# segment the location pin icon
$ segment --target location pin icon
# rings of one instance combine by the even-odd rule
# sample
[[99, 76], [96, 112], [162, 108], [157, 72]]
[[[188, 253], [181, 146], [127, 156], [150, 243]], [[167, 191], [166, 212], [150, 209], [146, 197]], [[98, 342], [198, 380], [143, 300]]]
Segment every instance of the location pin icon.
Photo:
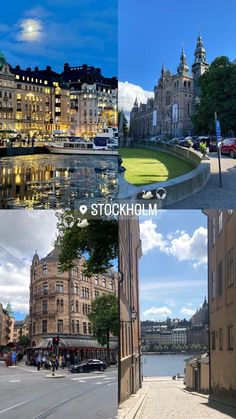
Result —
[[81, 205], [79, 208], [79, 209], [82, 215], [83, 213], [83, 215], [87, 212], [87, 208], [88, 209], [86, 205]]

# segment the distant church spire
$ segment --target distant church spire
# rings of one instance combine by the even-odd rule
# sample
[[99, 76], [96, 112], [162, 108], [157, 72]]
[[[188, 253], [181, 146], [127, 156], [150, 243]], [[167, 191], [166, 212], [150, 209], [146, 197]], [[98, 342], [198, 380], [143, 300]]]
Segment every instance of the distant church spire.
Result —
[[137, 96], [134, 103], [134, 107], [138, 107], [138, 103]]
[[201, 35], [199, 35], [197, 39], [197, 44], [196, 46], [194, 55], [195, 59], [195, 63], [207, 63], [206, 58], [206, 53]]
[[178, 75], [188, 75], [189, 69], [188, 64], [187, 66], [186, 56], [184, 50], [184, 48], [182, 48], [182, 50], [180, 58], [180, 63], [177, 69]]

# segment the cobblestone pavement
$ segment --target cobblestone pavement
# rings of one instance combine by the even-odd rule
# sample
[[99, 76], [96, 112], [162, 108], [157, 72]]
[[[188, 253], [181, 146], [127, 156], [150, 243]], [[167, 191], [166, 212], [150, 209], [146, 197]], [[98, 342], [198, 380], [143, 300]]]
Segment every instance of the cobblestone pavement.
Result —
[[202, 209], [207, 208], [232, 209], [236, 208], [236, 159], [233, 159], [227, 156], [221, 156], [222, 182], [223, 187], [221, 189], [219, 185], [219, 181], [218, 160], [217, 153], [210, 153], [211, 167], [211, 175], [209, 180], [202, 190], [185, 199], [174, 204], [167, 208], [174, 209]]
[[118, 418], [121, 419], [193, 419], [213, 419], [236, 418], [236, 403], [231, 402], [231, 406], [228, 400], [218, 399], [197, 393], [191, 393], [185, 390], [182, 380], [174, 381], [169, 377], [146, 377], [143, 382], [142, 388], [135, 394], [131, 395], [131, 397], [120, 405], [118, 411]]
[[209, 401], [207, 396], [196, 395], [183, 390], [186, 387], [179, 381], [157, 381], [148, 381], [148, 391], [144, 400], [135, 416], [135, 419], [213, 419], [236, 418], [236, 409], [232, 407], [226, 406], [217, 402]]

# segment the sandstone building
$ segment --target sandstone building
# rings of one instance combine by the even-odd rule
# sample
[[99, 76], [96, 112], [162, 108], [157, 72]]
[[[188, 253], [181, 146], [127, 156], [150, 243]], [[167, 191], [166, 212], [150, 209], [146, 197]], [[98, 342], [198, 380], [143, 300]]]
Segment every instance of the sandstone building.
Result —
[[130, 136], [134, 139], [144, 138], [161, 135], [165, 136], [180, 137], [191, 134], [193, 130], [191, 116], [193, 115], [196, 103], [198, 103], [200, 94], [198, 84], [199, 77], [208, 69], [209, 65], [206, 59], [206, 53], [201, 35], [197, 40], [194, 56], [194, 62], [192, 66], [192, 73], [190, 74], [185, 53], [183, 48], [180, 57], [180, 61], [177, 69], [177, 73], [173, 74], [162, 65], [161, 75], [156, 86], [154, 88], [154, 98], [149, 99], [146, 104], [138, 104], [137, 98], [130, 115]]
[[208, 217], [208, 250], [209, 260], [208, 279], [210, 344], [210, 390], [214, 393], [222, 393], [236, 398], [236, 358], [235, 354], [236, 346], [235, 340], [236, 328], [236, 252], [236, 210], [206, 210]]
[[118, 400], [120, 404], [127, 399], [141, 387], [142, 378], [141, 367], [141, 335], [139, 305], [138, 274], [138, 263], [142, 253], [140, 239], [138, 218], [130, 217], [120, 217], [119, 224], [119, 267], [120, 277], [119, 290], [120, 312], [120, 339], [119, 348], [120, 352], [119, 357], [119, 383]]
[[[92, 301], [96, 298], [105, 294], [117, 292], [117, 278], [114, 272], [110, 271], [102, 275], [95, 275], [89, 278], [84, 275], [83, 271], [84, 259], [81, 258], [74, 261], [74, 267], [69, 271], [63, 273], [59, 272], [58, 249], [54, 248], [45, 258], [40, 259], [36, 252], [33, 258], [31, 269], [30, 292], [29, 331], [31, 346], [38, 349], [46, 350], [51, 346], [53, 336], [60, 335], [60, 341], [59, 349], [69, 359], [75, 353], [80, 360], [86, 357], [97, 357], [105, 356], [105, 348], [101, 347], [92, 335], [91, 325], [87, 316], [90, 311]], [[114, 350], [116, 342], [111, 341], [111, 360], [114, 355]]]

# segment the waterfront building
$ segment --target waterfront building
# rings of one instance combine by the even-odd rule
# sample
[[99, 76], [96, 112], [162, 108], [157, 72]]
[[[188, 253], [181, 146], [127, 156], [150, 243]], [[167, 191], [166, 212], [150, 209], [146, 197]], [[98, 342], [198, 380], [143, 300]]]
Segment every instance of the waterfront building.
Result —
[[206, 210], [204, 211], [208, 216], [208, 283], [209, 305], [210, 356], [210, 391], [214, 393], [220, 393], [231, 396], [235, 399], [236, 393], [236, 358], [235, 354], [236, 348], [235, 338], [236, 332], [236, 282], [235, 278], [236, 268], [236, 210]]
[[157, 84], [154, 88], [154, 98], [149, 99], [146, 104], [138, 104], [137, 98], [130, 114], [130, 135], [134, 140], [154, 136], [165, 136], [180, 137], [188, 135], [193, 132], [193, 128], [191, 118], [194, 113], [195, 107], [199, 100], [200, 93], [198, 83], [199, 77], [208, 69], [209, 65], [206, 59], [206, 53], [201, 35], [200, 35], [197, 40], [194, 56], [194, 62], [192, 66], [192, 73], [190, 74], [185, 53], [183, 49], [180, 56], [180, 60], [176, 74], [172, 74], [163, 64], [160, 77]]
[[171, 343], [174, 345], [178, 345], [178, 344], [182, 345], [186, 345], [187, 343], [187, 328], [175, 328], [173, 329], [172, 330], [172, 339]]
[[68, 84], [70, 89], [71, 117], [71, 128], [72, 132], [78, 135], [84, 134], [91, 135], [95, 135], [104, 125], [111, 126], [117, 126], [118, 121], [117, 108], [117, 94], [118, 84], [117, 77], [107, 78], [102, 75], [100, 68], [86, 65], [71, 67], [67, 62], [64, 66], [64, 70], [61, 75], [63, 80]]
[[66, 132], [70, 127], [70, 94], [69, 89], [62, 79], [60, 74], [53, 71], [49, 65], [45, 70], [40, 70], [37, 66], [33, 69], [29, 68], [22, 70], [18, 64], [15, 68], [11, 68], [11, 72], [15, 75], [15, 90], [14, 95], [16, 106], [15, 124], [14, 128], [18, 131], [32, 135], [37, 134], [52, 134], [56, 132]]
[[204, 325], [208, 324], [208, 304], [206, 298], [205, 298], [203, 303], [202, 305], [191, 318], [190, 320], [192, 325], [194, 326], [197, 325]]
[[[53, 335], [60, 335], [60, 341], [59, 350], [64, 354], [68, 361], [72, 361], [74, 355], [79, 359], [100, 357], [105, 358], [106, 354], [106, 348], [101, 347], [92, 335], [91, 324], [87, 316], [90, 312], [91, 302], [98, 297], [104, 294], [117, 293], [117, 275], [114, 271], [110, 270], [105, 274], [88, 277], [83, 273], [84, 262], [84, 258], [80, 258], [73, 261], [74, 266], [71, 270], [61, 273], [59, 269], [59, 252], [56, 247], [45, 257], [40, 259], [36, 252], [33, 258], [31, 269], [30, 292], [29, 329], [31, 347], [37, 350], [41, 349], [45, 351], [51, 347]], [[117, 343], [115, 338], [111, 339], [111, 361], [115, 356], [115, 350]]]
[[0, 50], [0, 130], [13, 130], [15, 121], [15, 79], [13, 74], [12, 74], [10, 65], [6, 61], [6, 59]]
[[187, 342], [189, 346], [194, 345], [192, 344], [204, 346], [208, 347], [209, 341], [208, 343], [209, 338], [208, 333], [208, 326], [206, 325], [199, 324], [197, 325], [192, 325], [190, 329], [188, 329], [187, 334]]
[[121, 403], [127, 399], [141, 387], [142, 376], [141, 369], [141, 335], [139, 305], [139, 292], [138, 288], [139, 284], [138, 275], [138, 263], [142, 253], [138, 218], [130, 217], [120, 217], [119, 222], [119, 266], [120, 278], [119, 287], [120, 319], [119, 366], [118, 389], [118, 402]]
[[15, 130], [23, 134], [32, 136], [40, 134], [41, 136], [66, 133], [94, 135], [105, 126], [117, 126], [118, 122], [117, 102], [118, 82], [116, 77], [107, 78], [102, 75], [101, 69], [86, 65], [71, 67], [66, 63], [61, 73], [56, 72], [48, 65], [44, 70], [38, 67], [22, 69], [19, 65], [12, 67], [0, 51], [0, 130]]
[[11, 336], [12, 335], [13, 321], [10, 316], [6, 309], [4, 309], [2, 304], [0, 302], [0, 348], [2, 348], [12, 341]]
[[171, 345], [172, 343], [172, 332], [171, 330], [167, 330], [165, 331], [161, 331], [157, 332], [157, 331], [146, 332], [145, 335], [142, 336], [142, 343], [145, 345]]

